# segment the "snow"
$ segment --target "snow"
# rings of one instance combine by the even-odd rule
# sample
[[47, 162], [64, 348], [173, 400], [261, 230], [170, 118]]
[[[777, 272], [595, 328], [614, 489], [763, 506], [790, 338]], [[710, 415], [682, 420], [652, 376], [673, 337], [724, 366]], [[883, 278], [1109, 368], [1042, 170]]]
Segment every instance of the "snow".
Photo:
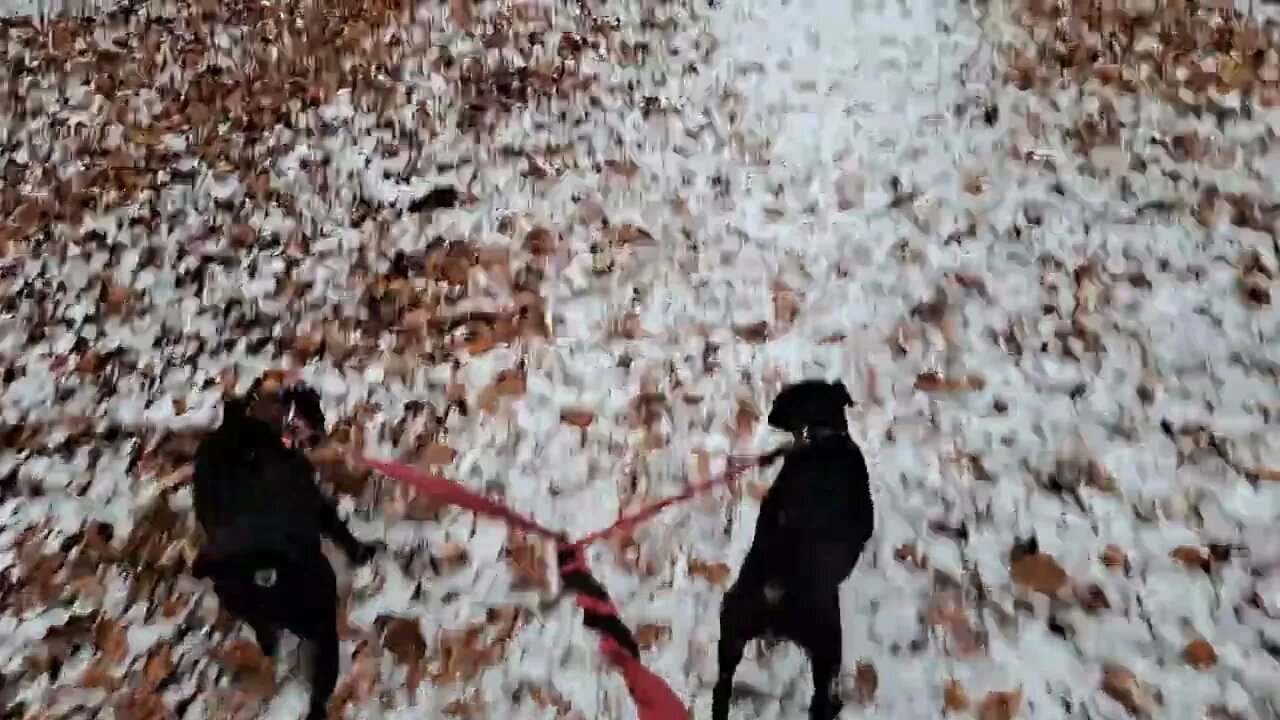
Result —
[[[1280, 172], [1270, 147], [1222, 167], [1152, 157], [1144, 174], [1096, 153], [1103, 174], [1075, 158], [1066, 129], [1098, 102], [1063, 88], [1055, 102], [1000, 84], [997, 49], [1026, 40], [994, 7], [981, 22], [955, 0], [756, 0], [718, 5], [609, 4], [621, 38], [654, 44], [642, 66], [621, 69], [600, 53], [584, 54], [580, 66], [609, 80], [596, 107], [546, 100], [518, 110], [482, 141], [458, 128], [462, 105], [432, 63], [409, 55], [396, 77], [404, 125], [417, 105], [432, 108], [435, 127], [421, 151], [435, 166], [404, 173], [412, 154], [379, 155], [377, 116], [344, 90], [317, 111], [337, 131], [320, 141], [281, 127], [268, 182], [296, 199], [297, 215], [255, 207], [246, 221], [259, 233], [311, 233], [310, 253], [296, 262], [269, 251], [207, 269], [197, 303], [176, 262], [135, 273], [138, 257], [75, 239], [95, 227], [129, 250], [154, 239], [212, 254], [235, 250], [211, 219], [244, 196], [246, 179], [192, 154], [181, 132], [164, 138], [199, 179], [161, 191], [162, 230], [127, 227], [133, 206], [87, 215], [61, 253], [33, 254], [17, 273], [53, 296], [68, 325], [32, 342], [19, 341], [38, 319], [31, 296], [0, 318], [0, 357], [25, 371], [0, 391], [2, 418], [56, 424], [78, 415], [109, 417], [130, 428], [204, 428], [215, 418], [217, 390], [204, 384], [230, 366], [247, 376], [291, 361], [218, 340], [232, 335], [220, 307], [235, 298], [281, 318], [277, 328], [324, 331], [332, 344], [363, 342], [347, 323], [362, 305], [361, 263], [380, 251], [421, 248], [434, 235], [492, 243], [523, 259], [519, 233], [545, 223], [561, 236], [541, 288], [551, 338], [462, 356], [458, 366], [396, 368], [397, 338], [374, 338], [379, 353], [313, 360], [300, 374], [321, 393], [331, 423], [361, 411], [366, 452], [393, 458], [413, 445], [387, 436], [412, 399], [443, 407], [446, 383], [462, 383], [473, 408], [501, 372], [525, 362], [525, 392], [490, 411], [448, 417], [449, 475], [473, 488], [502, 488], [509, 504], [575, 536], [611, 523], [624, 504], [623, 479], [634, 471], [652, 498], [678, 491], [702, 451], [718, 473], [729, 453], [765, 450], [778, 440], [762, 427], [743, 439], [733, 429], [740, 403], [764, 410], [781, 383], [811, 377], [844, 380], [857, 401], [851, 425], [872, 466], [879, 528], [844, 594], [846, 671], [869, 662], [880, 678], [874, 704], [847, 707], [843, 718], [938, 718], [947, 681], [956, 679], [977, 703], [990, 691], [1022, 691], [1022, 718], [1124, 717], [1127, 711], [1099, 690], [1104, 668], [1122, 664], [1161, 699], [1160, 718], [1197, 720], [1216, 704], [1243, 718], [1273, 717], [1280, 698], [1280, 584], [1265, 566], [1279, 562], [1280, 483], [1249, 483], [1242, 470], [1276, 468], [1263, 409], [1276, 407], [1277, 310], [1241, 303], [1233, 263], [1248, 248], [1276, 267], [1272, 238], [1222, 222], [1207, 229], [1185, 216], [1139, 216], [1142, 203], [1190, 191], [1167, 171], [1267, 198]], [[475, 681], [489, 716], [539, 717], [529, 701], [512, 701], [521, 683], [557, 690], [582, 717], [634, 718], [621, 680], [605, 669], [570, 603], [542, 606], [533, 593], [513, 591], [503, 526], [461, 512], [418, 523], [344, 500], [357, 536], [384, 539], [393, 550], [461, 543], [469, 563], [445, 577], [412, 577], [391, 557], [343, 575], [351, 626], [368, 633], [383, 614], [415, 618], [428, 641], [513, 603], [531, 611], [498, 662]], [[660, 622], [672, 631], [644, 660], [707, 717], [721, 588], [688, 573], [686, 557], [738, 567], [751, 539], [757, 503], [721, 492], [669, 512], [635, 536], [655, 576], [639, 576], [600, 545], [590, 562], [632, 626]], [[103, 443], [99, 458], [42, 448], [0, 450], [0, 468], [21, 464], [19, 486], [44, 488], [44, 497], [1, 495], [0, 567], [18, 567], [22, 532], [48, 518], [49, 552], [90, 518], [111, 522], [118, 547], [159, 492], [131, 475], [128, 446]], [[797, 718], [811, 693], [804, 657], [786, 645], [742, 664], [735, 717]], [[1163, 102], [1116, 101], [1133, 137], [1167, 136], [1192, 126], [1235, 148], [1274, 132], [1280, 114], [1266, 109], [1224, 128], [1179, 114]], [[1079, 588], [1096, 585], [1111, 607], [1092, 612], [1065, 598], [1032, 597], [1009, 581], [1009, 547], [1032, 534]], [[469, 690], [458, 683], [404, 690], [404, 670], [386, 655], [378, 667], [390, 704], [373, 695], [348, 708], [348, 718], [437, 715]], [[116, 346], [158, 368], [162, 383], [124, 376], [104, 398], [63, 391], [106, 381], [69, 374], [53, 360], [73, 348], [78, 333], [101, 351]], [[356, 196], [400, 206], [439, 183], [465, 187], [480, 199], [472, 207], [349, 225]], [[0, 673], [18, 673], [31, 644], [68, 619], [64, 606], [0, 613]], [[172, 634], [175, 623], [128, 609], [126, 579], [113, 578], [98, 605], [127, 622], [130, 660]], [[145, 293], [143, 316], [93, 322], [99, 270]], [[986, 653], [962, 657], [946, 630], [921, 619], [950, 597], [985, 641]], [[1062, 457], [1091, 459], [1117, 491], [1077, 479], [1074, 491], [1051, 495], [1042, 480]], [[1169, 557], [1176, 546], [1243, 544], [1251, 553], [1206, 575]], [[591, 214], [642, 227], [654, 241], [610, 249], [613, 271], [596, 274], [602, 229]], [[628, 419], [634, 397], [655, 390], [669, 399], [654, 449]], [[1169, 439], [1160, 426], [1202, 426], [1230, 441], [1232, 462]], [[569, 150], [537, 155], [565, 172], [539, 180], [494, 150], [499, 144]], [[190, 635], [179, 645], [194, 678], [165, 693], [168, 703], [210, 678], [201, 661], [213, 640]], [[473, 271], [471, 304], [482, 310], [508, 306], [515, 293], [488, 275]], [[476, 40], [439, 27], [442, 11], [432, 8], [404, 36], [438, 33], [455, 53], [474, 51]], [[102, 109], [72, 95], [52, 102], [52, 116], [108, 125]], [[264, 716], [299, 717], [307, 687], [293, 674]], [[921, 373], [982, 380], [965, 392], [930, 394], [915, 387]], [[1181, 660], [1184, 645], [1198, 635], [1216, 648], [1217, 666], [1197, 672]], [[57, 694], [42, 679], [16, 691], [27, 702], [91, 702], [91, 695]], [[181, 578], [192, 618], [211, 617], [206, 587]], [[946, 324], [912, 315], [941, 288], [947, 297]], [[560, 422], [561, 409], [585, 407], [597, 415], [585, 432]], [[183, 329], [196, 350], [155, 348], [166, 327]], [[1098, 556], [1112, 543], [1127, 551], [1129, 571], [1105, 568]], [[792, 323], [781, 309], [773, 283], [783, 283], [799, 301]], [[639, 321], [634, 338], [617, 338], [612, 327], [628, 311]], [[734, 330], [764, 320], [769, 340], [750, 343]], [[21, 142], [49, 145], [49, 126], [32, 121]], [[288, 271], [310, 283], [303, 296], [282, 299]], [[635, 163], [631, 181], [599, 168], [605, 159]], [[924, 570], [894, 558], [905, 543], [928, 559]], [[555, 28], [583, 31], [582, 12], [557, 14]], [[1075, 281], [1072, 271], [1088, 261], [1103, 279]], [[937, 531], [937, 523], [970, 530], [968, 544]], [[325, 151], [334, 159], [318, 174], [303, 166]], [[643, 96], [655, 96], [667, 112], [640, 112]], [[1036, 137], [1027, 128], [1033, 112], [1050, 129]], [[1056, 173], [1024, 160], [1029, 153], [1052, 160]], [[987, 102], [1001, 111], [992, 127], [980, 117]], [[1118, 193], [1116, 177], [1128, 174], [1132, 197]], [[230, 29], [218, 54], [237, 56]], [[203, 695], [186, 717], [209, 713]], [[185, 489], [168, 502], [185, 513]]]

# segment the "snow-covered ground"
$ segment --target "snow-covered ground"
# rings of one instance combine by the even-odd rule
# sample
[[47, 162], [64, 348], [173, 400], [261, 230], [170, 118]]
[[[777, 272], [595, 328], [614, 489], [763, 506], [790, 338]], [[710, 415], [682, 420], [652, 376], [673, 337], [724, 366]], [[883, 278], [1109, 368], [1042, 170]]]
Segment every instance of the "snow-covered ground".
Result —
[[[950, 0], [755, 0], [717, 3], [430, 3], [317, 3], [149, 3], [170, 22], [142, 29], [139, 11], [47, 32], [10, 27], [2, 45], [4, 107], [0, 431], [0, 707], [22, 703], [16, 717], [92, 717], [105, 702], [117, 717], [297, 717], [306, 697], [292, 660], [282, 660], [277, 693], [203, 586], [175, 572], [193, 529], [181, 472], [194, 431], [216, 420], [221, 392], [272, 368], [296, 368], [322, 392], [337, 442], [444, 471], [574, 535], [611, 523], [620, 509], [720, 471], [727, 456], [776, 443], [758, 419], [781, 383], [807, 377], [841, 378], [858, 401], [850, 421], [873, 466], [879, 530], [845, 592], [848, 717], [904, 720], [970, 713], [977, 718], [1268, 718], [1280, 701], [1280, 564], [1280, 453], [1267, 434], [1279, 408], [1275, 241], [1277, 46], [1268, 31], [1196, 68], [1223, 77], [1216, 119], [1158, 98], [1156, 75], [1104, 56], [1066, 82], [1030, 51], [1056, 19], [1020, 6], [973, 8]], [[346, 717], [635, 717], [620, 681], [604, 667], [570, 603], [552, 604], [544, 551], [468, 514], [437, 511], [334, 461], [321, 474], [340, 488], [358, 536], [386, 539], [390, 553], [346, 578], [343, 700]], [[628, 541], [597, 547], [592, 565], [649, 647], [645, 659], [705, 718], [714, 668], [718, 599], [747, 548], [765, 475], [670, 512]], [[738, 717], [799, 718], [811, 692], [801, 653], [783, 645], [743, 663]], [[459, 189], [461, 207], [412, 213], [411, 201], [442, 185]], [[438, 578], [425, 569], [424, 544], [446, 567]], [[1233, 117], [1233, 86], [1252, 117]]]

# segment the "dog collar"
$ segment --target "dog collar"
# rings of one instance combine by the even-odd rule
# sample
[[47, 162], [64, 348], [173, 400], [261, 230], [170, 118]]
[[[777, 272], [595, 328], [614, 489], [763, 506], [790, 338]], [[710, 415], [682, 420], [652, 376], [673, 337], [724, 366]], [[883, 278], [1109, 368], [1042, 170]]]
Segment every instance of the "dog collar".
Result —
[[802, 442], [807, 443], [811, 443], [818, 440], [828, 439], [834, 437], [848, 437], [847, 431], [843, 429], [838, 429], [825, 426], [805, 426], [800, 429], [798, 434]]

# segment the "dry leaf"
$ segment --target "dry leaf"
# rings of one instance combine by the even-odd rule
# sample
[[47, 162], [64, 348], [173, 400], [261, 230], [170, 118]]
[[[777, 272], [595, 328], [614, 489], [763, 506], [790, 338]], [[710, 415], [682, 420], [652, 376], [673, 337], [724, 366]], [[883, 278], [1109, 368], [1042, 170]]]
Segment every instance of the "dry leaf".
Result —
[[1128, 566], [1127, 556], [1123, 549], [1118, 546], [1113, 544], [1109, 544], [1103, 550], [1100, 556], [1101, 561], [1105, 567], [1114, 570], [1125, 570]]
[[128, 650], [128, 641], [125, 631], [117, 621], [108, 617], [104, 617], [99, 619], [94, 628], [94, 636], [95, 646], [99, 654], [107, 661], [113, 663], [118, 663], [126, 657]]
[[448, 465], [453, 462], [457, 454], [457, 451], [446, 445], [434, 442], [427, 445], [423, 451], [418, 455], [418, 459], [421, 464], [428, 467]]
[[1067, 583], [1067, 574], [1053, 557], [1044, 553], [1033, 553], [1020, 558], [1011, 564], [1010, 573], [1011, 579], [1017, 584], [1038, 593], [1050, 596], [1056, 595]]
[[690, 575], [701, 577], [713, 585], [718, 587], [724, 585], [731, 574], [731, 570], [727, 564], [718, 562], [707, 563], [695, 557], [691, 557], [688, 562], [688, 571]]
[[375, 626], [381, 627], [380, 639], [383, 647], [401, 664], [411, 665], [425, 659], [427, 646], [418, 621], [412, 618], [391, 616], [381, 616], [375, 622]]
[[995, 691], [988, 693], [979, 707], [976, 716], [977, 720], [1012, 720], [1018, 713], [1022, 703], [1022, 690], [1018, 689], [1013, 691]]
[[507, 552], [508, 564], [512, 569], [514, 577], [512, 585], [515, 590], [544, 589], [548, 586], [547, 565], [544, 555], [545, 551], [545, 543], [539, 538], [515, 531], [508, 534]]
[[1216, 665], [1217, 661], [1216, 649], [1205, 638], [1196, 638], [1186, 645], [1182, 654], [1184, 661], [1190, 666], [1198, 670], [1208, 669]]
[[1104, 667], [1101, 688], [1104, 693], [1113, 699], [1129, 712], [1137, 717], [1149, 717], [1155, 703], [1146, 692], [1142, 689], [1133, 673], [1126, 668], [1115, 664], [1109, 664]]
[[768, 323], [762, 320], [754, 323], [743, 325], [734, 325], [734, 333], [741, 339], [750, 343], [761, 343], [770, 339], [770, 329]]
[[925, 557], [914, 544], [905, 544], [900, 546], [895, 550], [894, 557], [898, 562], [909, 563], [918, 568], [924, 568], [926, 565]]
[[854, 701], [857, 705], [864, 706], [874, 703], [878, 687], [878, 674], [874, 666], [868, 662], [858, 662], [855, 667], [854, 678]]
[[1170, 557], [1187, 567], [1201, 569], [1207, 572], [1210, 567], [1210, 556], [1208, 551], [1203, 548], [1192, 546], [1178, 546], [1168, 553]]
[[160, 643], [149, 655], [144, 665], [143, 674], [144, 687], [148, 690], [154, 692], [173, 670], [173, 665], [170, 646], [166, 643]]
[[592, 424], [596, 417], [594, 412], [588, 409], [582, 408], [566, 408], [561, 410], [560, 415], [561, 422], [583, 429], [587, 428]]
[[957, 680], [953, 679], [947, 683], [943, 693], [943, 706], [944, 712], [963, 712], [969, 709], [970, 702], [966, 690]]
[[635, 632], [635, 637], [637, 642], [642, 649], [649, 650], [670, 639], [671, 635], [671, 630], [668, 625], [660, 624], [645, 624], [637, 628]]

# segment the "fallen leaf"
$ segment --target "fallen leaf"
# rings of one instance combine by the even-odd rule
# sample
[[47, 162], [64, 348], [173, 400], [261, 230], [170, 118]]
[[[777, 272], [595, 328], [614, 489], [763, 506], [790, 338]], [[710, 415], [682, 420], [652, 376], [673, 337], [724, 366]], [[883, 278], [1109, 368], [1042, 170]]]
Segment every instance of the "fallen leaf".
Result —
[[424, 659], [426, 655], [427, 645], [418, 621], [413, 618], [393, 616], [382, 616], [376, 619], [374, 625], [381, 628], [380, 637], [382, 647], [392, 655], [400, 664], [411, 665]]
[[155, 691], [173, 670], [173, 665], [170, 646], [165, 643], [160, 643], [151, 652], [144, 665], [143, 674], [144, 685], [148, 691]]
[[1106, 695], [1114, 700], [1130, 713], [1139, 717], [1149, 717], [1155, 703], [1146, 692], [1142, 689], [1133, 673], [1122, 666], [1112, 663], [1104, 666], [1101, 688]]
[[454, 572], [466, 566], [469, 561], [469, 554], [465, 546], [455, 542], [448, 542], [436, 552], [434, 556], [442, 573]]
[[1018, 689], [1013, 691], [995, 691], [988, 693], [979, 707], [976, 716], [977, 720], [1011, 720], [1018, 714], [1022, 701], [1022, 690]]
[[853, 694], [855, 703], [862, 706], [868, 705], [874, 702], [878, 688], [878, 674], [874, 666], [868, 662], [858, 662], [855, 667], [854, 678], [854, 689]]
[[418, 459], [421, 464], [429, 467], [447, 465], [453, 462], [457, 454], [457, 451], [446, 445], [439, 443], [431, 443], [419, 454]]
[[1194, 669], [1203, 670], [1215, 666], [1217, 662], [1217, 655], [1214, 646], [1203, 638], [1196, 638], [1186, 645], [1182, 653], [1184, 661]]
[[561, 421], [572, 426], [583, 429], [588, 427], [592, 424], [596, 417], [594, 412], [588, 409], [582, 408], [566, 408], [561, 410], [560, 415]]
[[770, 339], [770, 331], [768, 323], [762, 320], [754, 323], [742, 325], [735, 325], [733, 329], [735, 334], [741, 339], [750, 343], [762, 343]]
[[968, 710], [970, 703], [967, 693], [965, 689], [958, 680], [952, 679], [947, 683], [943, 693], [943, 706], [944, 712], [962, 712]]
[[1045, 595], [1054, 596], [1067, 584], [1067, 574], [1051, 555], [1044, 553], [1032, 553], [1022, 557], [1012, 563], [1010, 569], [1010, 577], [1016, 584]]
[[923, 555], [914, 544], [905, 544], [900, 546], [895, 550], [894, 557], [898, 562], [909, 563], [919, 568], [925, 567], [925, 559]]
[[715, 562], [707, 563], [695, 557], [691, 557], [688, 562], [688, 572], [692, 575], [700, 577], [717, 587], [726, 583], [731, 573], [730, 567], [726, 563]]
[[114, 663], [102, 659], [98, 659], [88, 666], [77, 681], [79, 687], [87, 689], [100, 689], [113, 692], [120, 687], [121, 681], [112, 675], [111, 669]]
[[1204, 548], [1193, 546], [1179, 546], [1170, 551], [1169, 556], [1180, 563], [1189, 568], [1195, 568], [1203, 570], [1207, 572], [1210, 568], [1210, 556], [1208, 551]]
[[548, 582], [544, 553], [545, 543], [538, 538], [514, 531], [508, 535], [507, 550], [508, 564], [512, 569], [514, 575], [512, 585], [515, 590], [546, 589]]
[[1101, 561], [1105, 567], [1114, 570], [1125, 570], [1128, 566], [1127, 556], [1124, 550], [1118, 546], [1113, 544], [1109, 544], [1103, 550], [1100, 556]]
[[112, 663], [120, 662], [127, 656], [128, 644], [126, 633], [118, 622], [108, 617], [103, 617], [95, 624], [94, 633], [95, 648], [108, 661]]
[[635, 632], [636, 641], [642, 649], [649, 650], [670, 639], [671, 635], [671, 629], [668, 625], [660, 624], [645, 624], [637, 628]]

